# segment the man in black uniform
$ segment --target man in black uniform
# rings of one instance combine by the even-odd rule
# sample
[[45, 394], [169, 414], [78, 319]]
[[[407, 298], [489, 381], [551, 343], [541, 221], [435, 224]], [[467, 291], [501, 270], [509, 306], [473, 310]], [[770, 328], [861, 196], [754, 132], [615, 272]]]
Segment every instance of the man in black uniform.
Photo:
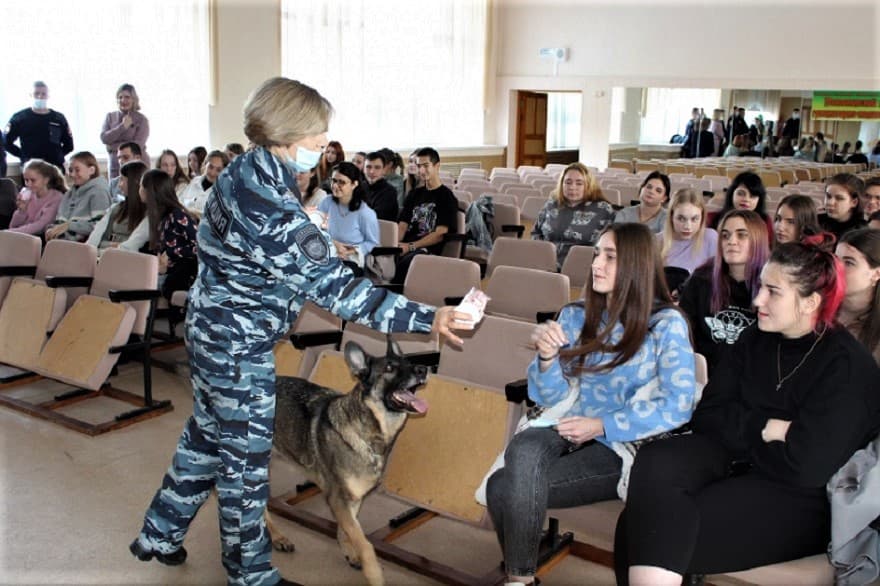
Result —
[[[6, 128], [6, 151], [20, 159], [22, 165], [32, 158], [39, 158], [64, 169], [64, 156], [74, 149], [72, 134], [68, 123], [64, 115], [47, 107], [49, 93], [47, 85], [41, 81], [35, 81], [31, 95], [34, 101], [33, 106], [15, 113]], [[20, 145], [15, 143], [20, 140]]]

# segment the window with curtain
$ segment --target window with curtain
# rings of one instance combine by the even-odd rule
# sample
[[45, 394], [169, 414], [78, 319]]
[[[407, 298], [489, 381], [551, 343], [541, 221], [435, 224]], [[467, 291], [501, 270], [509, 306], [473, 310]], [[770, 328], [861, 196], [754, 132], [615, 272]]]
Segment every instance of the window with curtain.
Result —
[[644, 109], [645, 115], [642, 120], [640, 138], [640, 143], [659, 144], [667, 144], [674, 134], [684, 134], [686, 124], [691, 117], [691, 112], [694, 107], [703, 108], [706, 115], [711, 117], [712, 110], [719, 107], [721, 98], [721, 89], [713, 89], [647, 88]]
[[150, 121], [150, 133], [146, 148], [154, 157], [166, 148], [172, 148], [181, 156], [197, 144], [209, 146], [208, 92], [209, 84], [208, 27], [207, 0], [166, 0], [160, 3], [99, 0], [79, 0], [75, 2], [6, 2], [0, 24], [4, 63], [3, 82], [0, 86], [0, 123], [4, 127], [14, 113], [31, 105], [30, 94], [34, 80], [44, 81], [49, 87], [49, 107], [64, 114], [72, 127], [75, 150], [89, 150], [101, 159], [107, 154], [99, 135], [106, 113], [116, 109], [115, 91], [123, 83], [134, 84], [140, 99], [141, 111]]
[[415, 146], [462, 146], [483, 144], [483, 115], [487, 12], [486, 0], [387, 0], [380, 2], [361, 0], [327, 0], [320, 2], [282, 0], [282, 74], [317, 88], [333, 105], [336, 112], [330, 127], [330, 140], [339, 140], [345, 149]]
[[548, 112], [546, 146], [547, 150], [555, 150], [576, 149], [580, 147], [582, 96], [581, 92], [548, 92]]

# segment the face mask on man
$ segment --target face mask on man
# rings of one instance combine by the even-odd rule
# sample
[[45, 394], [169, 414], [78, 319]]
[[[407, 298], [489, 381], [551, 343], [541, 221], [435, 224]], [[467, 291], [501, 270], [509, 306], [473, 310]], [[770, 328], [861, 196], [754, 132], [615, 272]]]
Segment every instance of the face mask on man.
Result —
[[34, 100], [34, 109], [46, 109], [47, 107], [47, 99], [43, 99], [37, 98], [35, 99]]

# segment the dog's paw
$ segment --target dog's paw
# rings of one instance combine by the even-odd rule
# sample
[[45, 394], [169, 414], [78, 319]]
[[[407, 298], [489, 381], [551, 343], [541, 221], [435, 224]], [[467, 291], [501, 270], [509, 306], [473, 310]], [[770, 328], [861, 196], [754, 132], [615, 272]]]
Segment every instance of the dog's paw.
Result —
[[278, 551], [290, 553], [295, 551], [295, 545], [286, 537], [282, 537], [272, 541], [273, 548]]
[[351, 567], [357, 570], [362, 570], [362, 564], [360, 560], [357, 556], [353, 556], [345, 555], [346, 560]]

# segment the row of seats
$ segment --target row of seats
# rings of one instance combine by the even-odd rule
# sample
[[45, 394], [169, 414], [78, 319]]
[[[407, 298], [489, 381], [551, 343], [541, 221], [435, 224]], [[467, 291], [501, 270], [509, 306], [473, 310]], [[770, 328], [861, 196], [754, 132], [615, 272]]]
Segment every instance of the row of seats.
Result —
[[[36, 236], [0, 230], [0, 363], [72, 385], [78, 390], [53, 402], [33, 405], [0, 395], [0, 402], [32, 414], [51, 419], [84, 433], [96, 434], [125, 425], [156, 410], [170, 410], [170, 402], [153, 402], [151, 394], [150, 354], [153, 320], [158, 292], [158, 260], [155, 256], [111, 248], [97, 261], [96, 249], [88, 244], [57, 240], [49, 241], [41, 255], [41, 240]], [[82, 397], [85, 391], [99, 392], [138, 406], [135, 411], [120, 415], [112, 421], [96, 425], [76, 420], [56, 412], [68, 400]], [[123, 352], [137, 353], [144, 362], [144, 399], [109, 387], [107, 380]]]

